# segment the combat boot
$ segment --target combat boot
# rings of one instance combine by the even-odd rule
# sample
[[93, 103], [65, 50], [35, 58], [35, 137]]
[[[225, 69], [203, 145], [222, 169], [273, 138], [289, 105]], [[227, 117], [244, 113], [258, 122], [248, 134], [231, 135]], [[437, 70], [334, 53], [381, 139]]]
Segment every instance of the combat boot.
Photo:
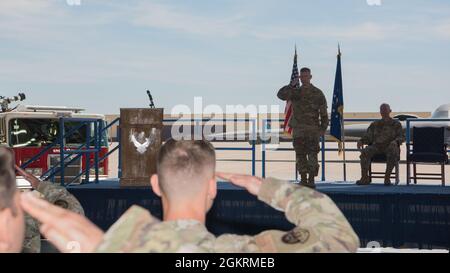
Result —
[[386, 170], [384, 181], [384, 185], [386, 186], [390, 186], [392, 185], [391, 180], [390, 180], [393, 169], [393, 167], [388, 166]]
[[391, 177], [391, 173], [386, 173], [384, 179], [384, 185], [387, 186], [391, 186], [392, 184], [390, 179]]
[[361, 175], [361, 179], [356, 182], [356, 185], [369, 185], [371, 183], [370, 179], [368, 175], [368, 170], [364, 169], [361, 170], [362, 177]]
[[301, 179], [301, 183], [307, 183], [307, 174], [305, 173], [301, 173], [300, 175]]
[[308, 186], [307, 175], [306, 173], [301, 173], [300, 176], [301, 174], [301, 178], [300, 185], [304, 186]]
[[310, 172], [308, 179], [308, 187], [312, 189], [315, 189], [316, 188], [315, 181], [315, 174], [311, 174]]
[[356, 182], [356, 185], [369, 185], [371, 182], [368, 176], [362, 176], [361, 179]]

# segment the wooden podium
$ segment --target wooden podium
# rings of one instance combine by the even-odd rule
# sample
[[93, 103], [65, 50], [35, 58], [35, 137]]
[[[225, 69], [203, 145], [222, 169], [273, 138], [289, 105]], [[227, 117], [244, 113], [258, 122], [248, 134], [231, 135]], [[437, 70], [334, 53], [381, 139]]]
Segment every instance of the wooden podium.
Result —
[[162, 142], [161, 134], [163, 126], [163, 108], [121, 108], [120, 113], [121, 155], [122, 165], [122, 176], [120, 179], [120, 186], [150, 186], [150, 176], [156, 173], [156, 166], [157, 154], [161, 146]]

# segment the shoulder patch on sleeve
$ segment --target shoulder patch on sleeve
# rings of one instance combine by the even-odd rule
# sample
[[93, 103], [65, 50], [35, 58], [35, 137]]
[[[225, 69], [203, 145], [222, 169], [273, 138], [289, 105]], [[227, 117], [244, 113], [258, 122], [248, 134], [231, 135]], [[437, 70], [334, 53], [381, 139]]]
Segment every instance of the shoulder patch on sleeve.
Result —
[[288, 232], [281, 238], [283, 243], [288, 244], [302, 244], [306, 243], [309, 239], [310, 238], [310, 234], [309, 230], [303, 229], [298, 227]]

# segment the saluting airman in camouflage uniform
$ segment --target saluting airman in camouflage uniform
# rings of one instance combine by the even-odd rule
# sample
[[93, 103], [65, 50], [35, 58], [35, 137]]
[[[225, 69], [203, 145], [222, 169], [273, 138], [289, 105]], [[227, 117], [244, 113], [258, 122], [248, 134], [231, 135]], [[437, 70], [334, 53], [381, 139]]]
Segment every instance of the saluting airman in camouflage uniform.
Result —
[[392, 172], [394, 168], [398, 163], [400, 159], [400, 146], [404, 141], [404, 137], [401, 123], [399, 121], [395, 120], [390, 117], [391, 110], [389, 104], [382, 104], [380, 107], [380, 112], [382, 116], [382, 119], [371, 123], [365, 135], [360, 140], [358, 143], [358, 148], [361, 149], [364, 144], [368, 146], [361, 150], [361, 168], [362, 178], [356, 183], [359, 185], [365, 185], [370, 184], [370, 180], [368, 176], [368, 172], [373, 156], [380, 154], [386, 154], [387, 163], [385, 175], [385, 185], [391, 185], [390, 178]]
[[355, 252], [359, 246], [359, 239], [342, 213], [330, 198], [323, 194], [305, 187], [274, 179], [265, 179], [262, 184], [257, 198], [278, 210], [284, 211], [288, 220], [297, 226], [289, 232], [274, 230], [266, 231], [254, 236], [244, 236], [227, 234], [216, 237], [207, 230], [204, 224], [194, 220], [160, 221], [143, 208], [134, 206], [127, 211], [108, 231], [105, 235], [103, 241], [97, 249], [97, 252], [196, 252], [232, 252], [263, 252], [268, 253], [279, 252], [283, 253], [302, 252]]
[[[31, 183], [32, 187], [38, 192], [41, 198], [53, 204], [81, 215], [84, 215], [84, 211], [78, 200], [63, 187], [54, 183], [41, 181], [32, 175], [27, 173], [20, 168], [16, 167], [20, 174]], [[39, 229], [39, 223], [26, 213], [25, 218], [26, 228], [23, 249], [23, 253], [39, 253], [41, 249], [41, 237]]]
[[[67, 251], [68, 242], [78, 241], [81, 252], [249, 252], [355, 252], [359, 246], [359, 239], [342, 213], [328, 196], [306, 187], [273, 179], [263, 179], [247, 175], [220, 173], [215, 171], [216, 160], [214, 148], [208, 141], [180, 141], [168, 140], [160, 149], [157, 161], [157, 173], [150, 178], [153, 192], [162, 198], [163, 221], [156, 219], [146, 210], [137, 206], [131, 207], [105, 234], [85, 218], [71, 212], [62, 210], [40, 199], [25, 195], [21, 204], [25, 211], [44, 222], [53, 232], [43, 229], [44, 235], [62, 251]], [[216, 177], [230, 182], [234, 185], [245, 189], [260, 200], [285, 213], [288, 220], [297, 226], [289, 232], [272, 230], [263, 232], [255, 236], [243, 236], [228, 234], [216, 237], [205, 228], [206, 215], [212, 206], [217, 193], [217, 184]], [[73, 232], [67, 233], [68, 228]]]
[[[319, 167], [317, 155], [320, 149], [319, 145], [320, 137], [324, 135], [328, 126], [329, 120], [327, 110], [327, 101], [322, 91], [310, 83], [312, 77], [308, 68], [302, 68], [300, 72], [300, 78], [302, 85], [299, 90], [289, 85], [285, 86], [279, 90], [278, 97], [282, 100], [288, 100], [292, 101], [292, 107], [293, 111], [291, 120], [289, 125], [293, 130], [293, 144], [296, 155], [296, 167], [301, 177], [301, 184], [313, 188], [315, 187], [314, 178], [318, 175]], [[307, 173], [310, 176], [307, 178]]]

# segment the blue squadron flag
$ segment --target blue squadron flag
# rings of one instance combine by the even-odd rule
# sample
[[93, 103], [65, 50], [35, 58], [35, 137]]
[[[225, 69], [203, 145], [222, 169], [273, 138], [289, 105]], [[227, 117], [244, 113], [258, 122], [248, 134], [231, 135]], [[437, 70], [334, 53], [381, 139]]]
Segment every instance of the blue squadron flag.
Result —
[[335, 79], [334, 90], [332, 104], [330, 135], [338, 141], [339, 145], [339, 154], [342, 150], [342, 146], [344, 131], [343, 121], [344, 115], [343, 87], [341, 65], [341, 52], [339, 46], [338, 50], [337, 61], [337, 65]]

